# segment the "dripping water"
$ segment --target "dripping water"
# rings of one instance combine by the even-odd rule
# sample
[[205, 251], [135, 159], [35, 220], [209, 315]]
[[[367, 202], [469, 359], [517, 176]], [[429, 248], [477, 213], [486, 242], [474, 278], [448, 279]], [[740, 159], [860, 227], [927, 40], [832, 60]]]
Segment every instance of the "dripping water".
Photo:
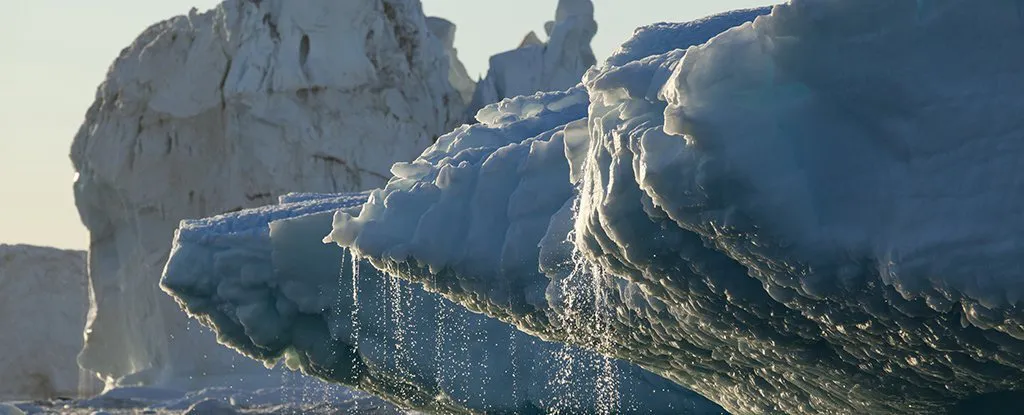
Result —
[[393, 329], [393, 352], [392, 356], [394, 372], [399, 378], [406, 379], [410, 377], [409, 365], [408, 364], [410, 357], [407, 349], [405, 324], [407, 320], [405, 306], [403, 297], [403, 286], [402, 282], [399, 278], [389, 274], [385, 277], [388, 294], [388, 305], [391, 325]]
[[[579, 350], [569, 347], [562, 347], [555, 355], [558, 370], [551, 382], [557, 396], [578, 396], [584, 391], [572, 390], [593, 379], [593, 403], [566, 399], [554, 404], [555, 413], [577, 413], [591, 407], [593, 411], [603, 414], [620, 413], [619, 374], [614, 360], [606, 355], [612, 351], [613, 310], [609, 298], [612, 281], [600, 265], [587, 259], [574, 242], [576, 238], [576, 230], [572, 229], [566, 238], [573, 248], [570, 260], [566, 265], [570, 270], [565, 278], [558, 281], [557, 285], [561, 293], [562, 302], [558, 320], [562, 332], [569, 336], [567, 344], [578, 344], [597, 352], [596, 357], [585, 357]], [[573, 203], [572, 211], [573, 223], [577, 222], [580, 210], [581, 197], [576, 197]]]
[[[360, 282], [360, 266], [361, 258], [354, 251], [344, 250], [349, 254], [351, 278], [351, 298], [352, 304], [350, 318], [352, 330], [352, 346], [355, 351], [352, 362], [353, 366], [358, 365], [359, 353], [360, 331], [361, 327], [360, 320], [359, 286]], [[339, 282], [339, 293], [338, 297], [340, 303], [346, 294], [342, 292], [344, 286], [343, 280]], [[353, 406], [353, 411], [359, 411], [359, 401], [354, 399]], [[342, 270], [344, 270], [345, 257], [343, 255], [342, 262]], [[339, 278], [343, 278], [343, 273], [341, 273]]]
[[358, 353], [359, 346], [361, 325], [359, 320], [360, 314], [359, 288], [360, 280], [360, 265], [361, 259], [359, 255], [352, 251], [350, 255], [352, 278], [352, 290], [351, 295], [352, 303], [351, 320], [353, 336], [353, 346]]
[[450, 318], [450, 307], [447, 302], [442, 299], [439, 303], [436, 315], [436, 322], [434, 359], [436, 370], [436, 382], [440, 390], [445, 390], [448, 372], [444, 369], [451, 369], [450, 365], [444, 364], [448, 361], [445, 352], [447, 343], [446, 338], [447, 330], [446, 323]]
[[602, 414], [609, 414], [618, 413], [620, 398], [619, 394], [618, 375], [614, 360], [606, 355], [611, 351], [612, 311], [609, 301], [609, 292], [605, 287], [606, 281], [605, 274], [602, 268], [595, 264], [592, 268], [592, 287], [594, 294], [594, 327], [593, 338], [598, 339], [595, 349], [599, 354], [601, 373], [599, 373], [596, 382], [597, 399], [596, 406], [597, 411]]

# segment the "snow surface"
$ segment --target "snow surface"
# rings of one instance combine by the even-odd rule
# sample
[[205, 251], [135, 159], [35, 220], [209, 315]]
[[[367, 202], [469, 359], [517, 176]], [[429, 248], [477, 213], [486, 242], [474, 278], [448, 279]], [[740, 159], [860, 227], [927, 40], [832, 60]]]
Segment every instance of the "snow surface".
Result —
[[298, 1], [273, 0], [247, 1], [230, 0], [205, 13], [193, 12], [151, 26], [116, 59], [72, 146], [72, 159], [79, 175], [75, 185], [76, 205], [91, 234], [89, 269], [92, 302], [81, 363], [111, 384], [204, 387], [207, 378], [244, 372], [261, 373], [265, 370], [215, 344], [212, 336], [186, 318], [156, 286], [178, 221], [266, 204], [288, 191], [352, 191], [384, 185], [392, 162], [411, 159], [439, 135], [462, 123], [464, 100], [449, 81], [450, 59], [442, 42], [432, 36], [418, 0]]
[[[21, 399], [41, 399], [59, 397], [74, 397], [96, 385], [81, 377], [75, 358], [83, 343], [81, 331], [86, 319], [87, 301], [85, 252], [60, 250], [33, 246], [0, 244], [0, 338], [0, 400]], [[84, 382], [80, 391], [80, 378]]]
[[517, 49], [495, 55], [490, 58], [488, 74], [477, 85], [467, 111], [469, 119], [473, 119], [478, 110], [489, 104], [508, 98], [532, 94], [539, 91], [561, 91], [578, 84], [584, 72], [597, 62], [589, 45], [597, 30], [597, 25], [594, 19], [594, 6], [590, 0], [558, 0], [555, 20], [545, 24], [548, 40], [542, 43], [533, 31], [527, 35]]
[[1020, 408], [1024, 394], [1024, 317], [1021, 313], [1021, 198], [1019, 98], [1024, 92], [1020, 2], [881, 0], [795, 0], [698, 45], [732, 18], [738, 25], [764, 10], [735, 13], [684, 25], [658, 25], [642, 29], [608, 63], [587, 73], [581, 86], [568, 91], [515, 98], [481, 110], [479, 126], [460, 128], [442, 138], [413, 162], [394, 165], [395, 177], [360, 208], [338, 211], [330, 240], [352, 249], [379, 268], [421, 284], [453, 300], [547, 339], [579, 344], [638, 364], [705, 395], [733, 413], [940, 413], [974, 407]]
[[406, 407], [445, 413], [551, 413], [555, 412], [590, 413], [615, 409], [633, 413], [722, 413], [721, 408], [675, 384], [626, 363], [613, 361], [572, 347], [537, 340], [507, 324], [468, 311], [410, 283], [380, 273], [365, 263], [353, 274], [357, 260], [338, 247], [309, 236], [330, 233], [333, 211], [366, 203], [369, 193], [344, 195], [291, 195], [283, 197], [281, 205], [239, 212], [210, 219], [184, 222], [179, 230], [161, 285], [192, 315], [217, 330], [220, 341], [253, 358], [271, 364], [281, 363], [313, 376], [366, 390]]

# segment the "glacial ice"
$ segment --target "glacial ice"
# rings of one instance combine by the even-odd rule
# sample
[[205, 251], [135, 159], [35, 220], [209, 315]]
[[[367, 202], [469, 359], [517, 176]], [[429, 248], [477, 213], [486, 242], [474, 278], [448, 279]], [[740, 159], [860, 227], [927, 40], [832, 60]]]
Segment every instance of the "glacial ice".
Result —
[[531, 413], [619, 411], [639, 413], [721, 413], [720, 407], [671, 382], [626, 363], [612, 361], [581, 349], [535, 339], [507, 324], [457, 306], [410, 283], [382, 274], [337, 246], [309, 236], [330, 233], [333, 211], [366, 203], [368, 193], [342, 195], [297, 194], [282, 197], [281, 205], [249, 210], [208, 219], [184, 222], [179, 230], [161, 285], [181, 303], [186, 312], [218, 331], [218, 340], [246, 355], [271, 365], [279, 362], [313, 376], [366, 390], [403, 406], [438, 413]]
[[78, 209], [91, 234], [89, 269], [92, 304], [80, 364], [100, 375], [108, 384], [205, 387], [214, 377], [263, 372], [262, 368], [214, 343], [213, 336], [188, 319], [156, 286], [178, 221], [272, 203], [277, 196], [290, 191], [353, 192], [385, 184], [391, 163], [413, 158], [440, 135], [461, 123], [465, 105], [450, 81], [451, 50], [431, 34], [418, 0], [301, 1], [266, 0], [262, 1], [227, 1], [205, 14], [195, 11], [151, 26], [113, 64], [73, 144], [71, 157], [79, 176], [74, 186]]
[[349, 248], [378, 267], [546, 339], [581, 345], [637, 364], [704, 395], [734, 413], [941, 413], [988, 405], [1021, 405], [1024, 386], [1024, 317], [1021, 313], [1021, 185], [1018, 168], [1024, 149], [1016, 140], [1024, 131], [1017, 104], [1024, 90], [1020, 3], [1015, 1], [794, 0], [699, 45], [686, 32], [699, 33], [702, 25], [656, 25], [639, 31], [616, 58], [586, 74], [582, 86], [566, 92], [515, 98], [481, 110], [479, 126], [461, 128], [443, 137], [413, 162], [395, 164], [393, 179], [359, 208], [337, 211], [330, 241]]
[[81, 385], [85, 390], [94, 385], [87, 381], [80, 385], [80, 372], [75, 357], [82, 346], [81, 329], [85, 324], [87, 308], [85, 252], [20, 245], [0, 245], [0, 350], [0, 401], [14, 399], [42, 399], [78, 396]]

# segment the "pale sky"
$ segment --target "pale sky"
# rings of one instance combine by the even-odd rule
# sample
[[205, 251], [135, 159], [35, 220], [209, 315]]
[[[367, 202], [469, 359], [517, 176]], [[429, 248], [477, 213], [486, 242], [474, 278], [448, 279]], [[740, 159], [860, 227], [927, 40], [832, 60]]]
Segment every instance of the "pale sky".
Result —
[[[68, 156], [70, 144], [111, 62], [146, 26], [174, 15], [186, 13], [192, 6], [204, 11], [218, 4], [217, 0], [91, 0], [0, 0], [6, 7], [5, 21], [0, 29], [0, 100], [0, 243], [23, 243], [64, 248], [87, 249], [88, 236], [74, 206], [72, 191], [73, 171]], [[542, 23], [553, 18], [557, 0], [422, 0], [426, 14], [446, 18], [457, 25], [456, 44], [460, 57], [473, 77], [485, 72], [489, 56], [515, 47], [529, 30], [534, 30], [543, 37]], [[637, 26], [663, 21], [685, 21], [722, 11], [775, 3], [769, 0], [594, 0], [599, 31], [592, 45], [599, 62], [630, 35]]]

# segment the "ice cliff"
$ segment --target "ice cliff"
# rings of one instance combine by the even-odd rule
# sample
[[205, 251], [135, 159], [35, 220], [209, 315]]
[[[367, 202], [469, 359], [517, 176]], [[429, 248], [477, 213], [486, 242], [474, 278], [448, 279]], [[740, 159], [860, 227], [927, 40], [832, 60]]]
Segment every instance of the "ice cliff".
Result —
[[[87, 301], [85, 252], [61, 250], [21, 245], [0, 245], [0, 334], [0, 386], [0, 401], [15, 399], [42, 399], [59, 397], [74, 397], [79, 394], [80, 374], [75, 358], [83, 343], [81, 329], [84, 325], [88, 306]], [[84, 378], [83, 387], [93, 386]]]
[[491, 56], [487, 76], [478, 82], [467, 112], [467, 119], [473, 119], [478, 110], [501, 99], [532, 94], [539, 91], [561, 91], [578, 84], [583, 73], [595, 64], [596, 60], [589, 44], [596, 33], [597, 25], [594, 19], [594, 6], [590, 0], [558, 0], [555, 20], [546, 23], [544, 28], [549, 39], [544, 43], [531, 31], [517, 49]]
[[581, 86], [569, 91], [510, 99], [480, 111], [481, 124], [448, 133], [413, 162], [395, 164], [388, 186], [372, 192], [366, 205], [337, 212], [330, 240], [351, 249], [378, 267], [546, 339], [581, 345], [637, 364], [699, 392], [734, 413], [934, 413], [1020, 407], [1024, 389], [1024, 317], [1022, 313], [1022, 188], [1024, 64], [1021, 3], [1014, 1], [794, 0], [701, 44], [703, 26], [746, 20], [763, 11], [740, 12], [683, 25], [658, 25], [642, 29], [602, 66], [587, 73]]
[[298, 1], [268, 0], [228, 0], [211, 11], [176, 17], [150, 27], [115, 60], [73, 144], [71, 157], [79, 174], [74, 186], [78, 209], [91, 234], [89, 261], [90, 312], [80, 364], [112, 383], [141, 384], [198, 383], [207, 375], [262, 371], [214, 343], [212, 335], [201, 333], [156, 286], [178, 221], [271, 203], [287, 191], [349, 191], [383, 186], [393, 161], [412, 159], [441, 134], [462, 122], [464, 101], [449, 81], [449, 38], [443, 42], [432, 36], [418, 0]]

